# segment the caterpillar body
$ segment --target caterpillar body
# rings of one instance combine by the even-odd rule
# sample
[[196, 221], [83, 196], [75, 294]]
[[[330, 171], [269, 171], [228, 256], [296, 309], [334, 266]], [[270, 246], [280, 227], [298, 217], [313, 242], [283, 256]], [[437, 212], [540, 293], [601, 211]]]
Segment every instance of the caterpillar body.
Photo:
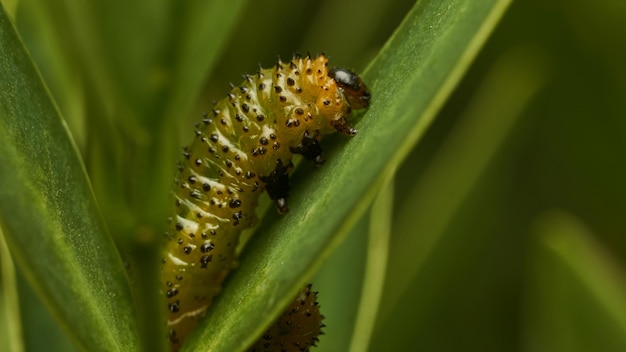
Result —
[[236, 249], [241, 231], [252, 226], [256, 220], [254, 211], [260, 194], [265, 189], [280, 213], [288, 212], [289, 181], [288, 175], [292, 165], [292, 156], [297, 153], [319, 165], [324, 161], [319, 141], [322, 135], [336, 131], [352, 136], [357, 132], [347, 123], [354, 109], [362, 109], [368, 107], [370, 95], [358, 76], [347, 69], [327, 69], [328, 59], [323, 55], [314, 58], [295, 55], [291, 61], [284, 63], [279, 60], [273, 68], [259, 70], [255, 76], [244, 75], [245, 81], [239, 86], [232, 86], [226, 98], [214, 104], [213, 111], [196, 124], [195, 138], [189, 147], [185, 147], [172, 193], [174, 206], [162, 256], [161, 289], [164, 296], [170, 346], [173, 351], [177, 351], [221, 289], [221, 283], [236, 263]]

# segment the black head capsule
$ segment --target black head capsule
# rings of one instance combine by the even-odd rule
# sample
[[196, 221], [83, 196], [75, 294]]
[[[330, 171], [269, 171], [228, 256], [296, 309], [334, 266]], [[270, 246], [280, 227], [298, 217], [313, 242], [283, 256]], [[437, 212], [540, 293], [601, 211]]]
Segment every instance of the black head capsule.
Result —
[[349, 70], [341, 68], [334, 68], [329, 71], [329, 76], [334, 79], [337, 85], [341, 90], [353, 109], [361, 109], [369, 107], [370, 94], [358, 75]]

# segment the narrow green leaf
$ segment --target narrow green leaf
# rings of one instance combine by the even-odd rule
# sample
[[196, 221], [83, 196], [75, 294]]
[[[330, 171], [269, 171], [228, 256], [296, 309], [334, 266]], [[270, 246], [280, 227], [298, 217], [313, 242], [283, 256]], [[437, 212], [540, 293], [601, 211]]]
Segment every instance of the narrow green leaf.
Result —
[[0, 229], [0, 281], [1, 285], [0, 300], [0, 349], [12, 351], [16, 352], [23, 351], [21, 320], [19, 314], [19, 300], [15, 269], [12, 259], [1, 228]]
[[4, 7], [8, 16], [13, 19], [15, 16], [16, 9], [18, 5], [18, 0], [2, 0], [0, 2]]
[[366, 272], [367, 258], [369, 244], [364, 235], [368, 233], [370, 226], [371, 210], [361, 217], [346, 237], [324, 262], [311, 280], [314, 290], [319, 292], [318, 299], [324, 318], [323, 323], [327, 326], [322, 330], [324, 334], [316, 351], [349, 351], [358, 316], [359, 302], [358, 298], [361, 294]]
[[323, 170], [317, 172], [305, 166], [298, 171], [294, 183], [298, 185], [294, 195], [290, 214], [275, 222], [276, 217], [267, 216], [263, 227], [248, 244], [242, 256], [240, 267], [231, 278], [208, 316], [190, 338], [185, 350], [237, 351], [243, 349], [255, 340], [287, 304], [365, 210], [389, 171], [394, 169], [420, 137], [473, 58], [509, 2], [496, 0], [476, 2], [452, 1], [420, 1], [408, 15], [403, 23], [370, 67], [364, 78], [373, 95], [372, 107], [359, 124], [360, 134], [340, 147], [342, 153], [331, 153]]
[[[17, 30], [44, 80], [72, 133], [73, 138], [80, 150], [84, 151], [87, 143], [86, 134], [86, 123], [87, 119], [85, 83], [90, 82], [81, 71], [82, 62], [75, 41], [71, 39], [75, 33], [72, 29], [65, 13], [65, 7], [60, 5], [56, 2], [39, 2], [35, 0], [22, 0], [19, 7], [19, 15], [15, 22]], [[94, 117], [90, 114], [90, 118]]]
[[23, 270], [29, 281], [49, 305], [80, 348], [91, 351], [139, 351], [133, 304], [127, 277], [113, 242], [105, 231], [82, 165], [64, 124], [60, 118], [58, 112], [4, 10], [0, 8], [0, 142], [0, 222], [16, 264]]
[[388, 180], [375, 199], [371, 210], [370, 227], [368, 238], [368, 252], [364, 283], [362, 287], [358, 314], [350, 348], [351, 352], [367, 351], [375, 328], [385, 282], [385, 277], [388, 260], [389, 246], [392, 230], [393, 201], [394, 197], [394, 180]]
[[17, 270], [17, 274], [16, 287], [19, 293], [19, 309], [22, 325], [22, 335], [25, 351], [55, 351], [72, 352], [79, 351], [78, 347], [65, 331], [64, 326], [58, 323], [58, 319], [55, 318], [50, 310], [46, 306], [42, 300], [27, 281], [21, 270]]
[[534, 252], [530, 262], [528, 299], [526, 319], [526, 343], [525, 350], [530, 351], [626, 351], [626, 285], [623, 279], [626, 275], [617, 259], [595, 239], [593, 235], [580, 220], [566, 213], [553, 211], [541, 216], [535, 228], [536, 244], [539, 250]]

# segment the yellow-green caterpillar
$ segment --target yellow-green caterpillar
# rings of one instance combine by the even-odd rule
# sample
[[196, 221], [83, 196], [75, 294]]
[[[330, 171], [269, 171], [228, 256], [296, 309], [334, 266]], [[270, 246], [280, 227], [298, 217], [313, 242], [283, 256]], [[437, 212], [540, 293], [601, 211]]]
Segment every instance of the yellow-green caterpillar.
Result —
[[226, 97], [215, 104], [211, 114], [206, 114], [201, 122], [196, 125], [195, 138], [190, 146], [184, 149], [184, 158], [178, 165], [179, 172], [172, 192], [174, 207], [162, 257], [161, 288], [164, 296], [170, 344], [174, 352], [179, 349], [189, 333], [220, 291], [222, 282], [236, 261], [236, 249], [241, 231], [254, 225], [258, 195], [265, 189], [281, 213], [288, 212], [287, 201], [289, 193], [288, 175], [293, 155], [300, 154], [318, 164], [324, 161], [319, 141], [322, 135], [336, 131], [352, 136], [357, 132], [347, 123], [354, 109], [362, 109], [368, 107], [370, 95], [358, 76], [347, 69], [327, 69], [328, 60], [323, 54], [315, 58], [295, 56], [290, 62], [279, 61], [273, 68], [259, 70], [255, 76], [247, 76], [241, 86], [232, 86]]

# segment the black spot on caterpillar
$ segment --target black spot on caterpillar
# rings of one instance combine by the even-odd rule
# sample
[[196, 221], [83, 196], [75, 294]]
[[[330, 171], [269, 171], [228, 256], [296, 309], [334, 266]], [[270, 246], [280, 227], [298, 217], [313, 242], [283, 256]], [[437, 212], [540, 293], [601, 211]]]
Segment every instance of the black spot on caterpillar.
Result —
[[221, 289], [222, 282], [235, 264], [237, 246], [241, 231], [252, 226], [256, 222], [254, 210], [260, 193], [265, 189], [281, 214], [288, 211], [289, 182], [288, 177], [294, 153], [321, 165], [324, 161], [319, 141], [322, 135], [338, 131], [349, 136], [357, 133], [348, 123], [353, 109], [362, 109], [368, 107], [370, 96], [357, 74], [345, 69], [327, 69], [328, 60], [323, 54], [315, 58], [296, 55], [289, 63], [279, 61], [273, 68], [259, 70], [255, 76], [245, 75], [242, 85], [233, 86], [225, 98], [215, 104], [212, 111], [196, 124], [195, 138], [189, 147], [184, 148], [172, 194], [174, 207], [171, 222], [165, 236], [167, 242], [163, 252], [161, 276], [161, 289], [164, 296], [170, 345], [173, 351], [177, 351]]

